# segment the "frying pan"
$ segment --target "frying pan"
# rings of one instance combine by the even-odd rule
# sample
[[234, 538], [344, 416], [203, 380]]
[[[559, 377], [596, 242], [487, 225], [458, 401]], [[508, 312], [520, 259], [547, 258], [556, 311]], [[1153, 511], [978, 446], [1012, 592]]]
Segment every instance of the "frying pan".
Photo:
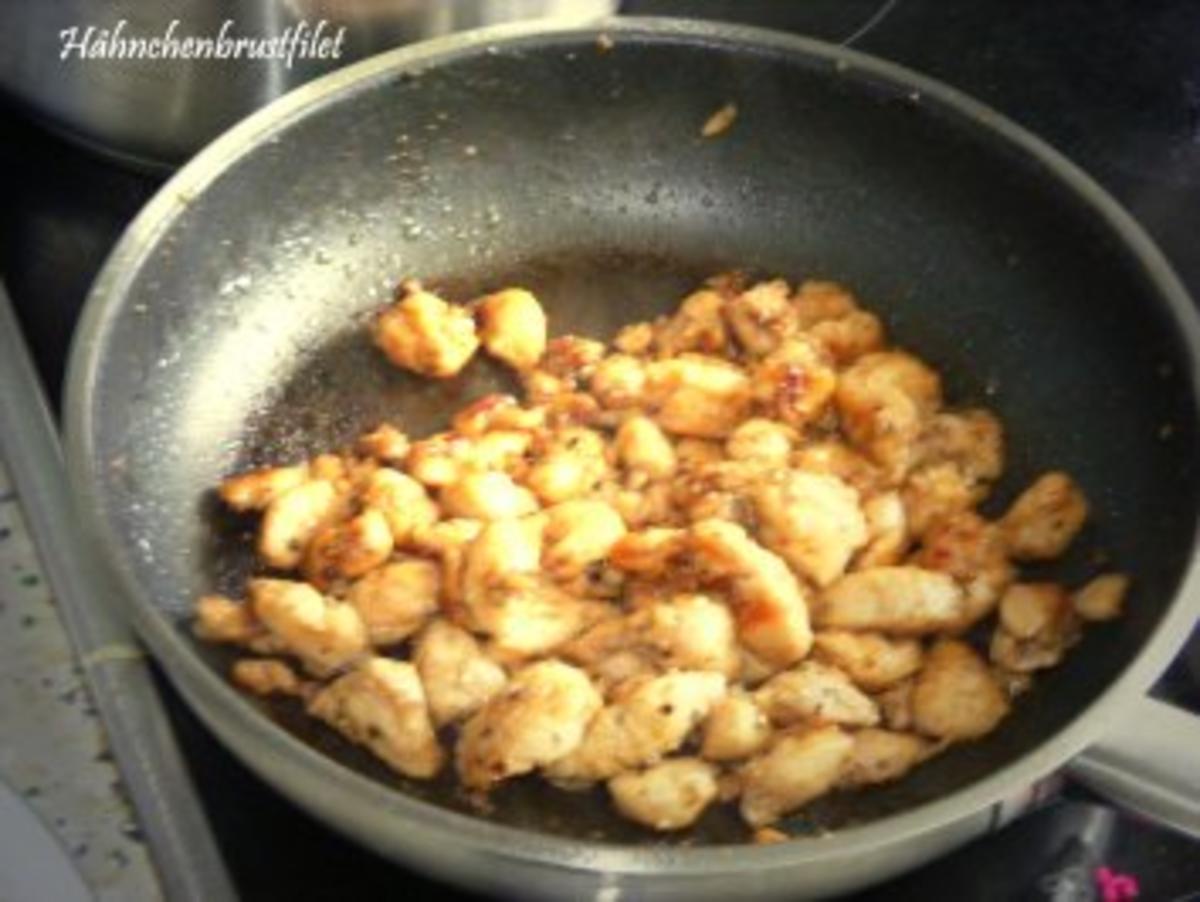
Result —
[[[132, 224], [95, 284], [72, 351], [66, 416], [72, 477], [89, 527], [122, 578], [132, 619], [179, 689], [221, 739], [266, 780], [338, 829], [401, 861], [477, 887], [520, 895], [673, 898], [829, 894], [881, 879], [942, 852], [985, 828], [990, 804], [1030, 785], [1102, 735], [1137, 732], [1136, 700], [1184, 639], [1197, 614], [1197, 319], [1187, 295], [1142, 231], [1086, 176], [1028, 133], [947, 87], [857, 52], [754, 29], [660, 20], [622, 20], [597, 29], [502, 28], [385, 54], [301, 89], [228, 132], [179, 173]], [[472, 812], [450, 782], [406, 783], [289, 708], [246, 700], [225, 684], [226, 654], [195, 642], [186, 627], [190, 602], [200, 591], [235, 590], [252, 566], [245, 548], [249, 525], [219, 511], [210, 489], [225, 473], [260, 462], [298, 459], [386, 418], [419, 435], [444, 425], [450, 411], [479, 393], [512, 387], [506, 373], [480, 360], [453, 383], [429, 383], [393, 370], [368, 346], [363, 327], [402, 277], [418, 276], [456, 297], [517, 281], [542, 297], [555, 331], [610, 336], [620, 324], [664, 311], [702, 277], [734, 264], [761, 273], [843, 279], [884, 317], [894, 338], [943, 369], [952, 402], [991, 404], [1009, 425], [1010, 467], [993, 500], [999, 509], [1040, 470], [1058, 466], [1075, 474], [1094, 504], [1094, 517], [1071, 557], [1048, 572], [1072, 582], [1096, 571], [1098, 555], [1136, 576], [1127, 617], [1094, 629], [1060, 668], [1046, 674], [993, 736], [954, 749], [894, 786], [832, 797], [784, 823], [796, 842], [751, 848], [731, 815], [715, 810], [684, 838], [658, 839], [616, 819], [596, 795], [567, 795], [529, 779], [503, 788], [489, 813]], [[739, 115], [726, 135], [702, 139], [700, 124], [728, 101]]]

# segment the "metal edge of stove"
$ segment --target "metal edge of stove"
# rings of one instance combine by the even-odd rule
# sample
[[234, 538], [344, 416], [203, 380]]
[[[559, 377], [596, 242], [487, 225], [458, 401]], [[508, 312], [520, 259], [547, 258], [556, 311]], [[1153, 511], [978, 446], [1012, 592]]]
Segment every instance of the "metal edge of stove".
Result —
[[65, 475], [60, 440], [5, 288], [0, 282], [0, 446], [22, 498], [32, 535], [39, 549], [56, 549], [54, 554], [42, 553], [42, 563], [57, 598], [59, 611], [106, 732], [110, 747], [144, 831], [166, 899], [193, 902], [223, 902], [236, 899], [232, 884], [196, 796], [145, 658], [130, 628], [106, 600], [119, 590], [105, 565], [81, 537]]

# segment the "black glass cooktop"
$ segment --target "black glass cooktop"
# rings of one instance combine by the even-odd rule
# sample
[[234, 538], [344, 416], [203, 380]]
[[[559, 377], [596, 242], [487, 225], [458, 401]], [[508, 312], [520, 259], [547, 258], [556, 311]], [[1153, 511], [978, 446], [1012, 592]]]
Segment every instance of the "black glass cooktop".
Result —
[[[1154, 236], [1196, 298], [1200, 296], [1200, 5], [1186, 0], [1057, 0], [1053, 3], [1007, 3], [991, 0], [955, 4], [921, 0], [633, 0], [622, 9], [637, 14], [679, 14], [772, 26], [842, 43], [906, 64], [977, 96], [1038, 133], [1083, 166], [1125, 204]], [[89, 284], [120, 231], [159, 185], [159, 178], [124, 171], [48, 133], [13, 110], [0, 107], [0, 267], [49, 391], [58, 397], [70, 334]], [[1073, 899], [1127, 898], [1135, 880], [1142, 899], [1186, 898], [1200, 892], [1200, 847], [1113, 810], [1070, 785], [1035, 813], [953, 856], [861, 898]], [[385, 890], [417, 898], [445, 894], [445, 890], [377, 858], [324, 829], [264, 786], [225, 753], [163, 684], [178, 734], [239, 890], [248, 899], [338, 899]], [[1195, 640], [1154, 690], [1162, 697], [1200, 712], [1200, 642]]]

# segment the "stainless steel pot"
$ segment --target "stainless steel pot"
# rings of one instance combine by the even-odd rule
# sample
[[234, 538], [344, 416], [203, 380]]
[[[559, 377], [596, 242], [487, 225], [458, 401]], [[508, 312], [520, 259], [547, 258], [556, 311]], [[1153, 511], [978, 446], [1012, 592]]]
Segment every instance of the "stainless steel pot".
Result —
[[[180, 4], [163, 0], [52, 0], [4, 0], [0, 5], [0, 89], [68, 136], [141, 167], [168, 168], [180, 163], [243, 116], [301, 84], [345, 64], [394, 47], [475, 27], [538, 18], [581, 23], [613, 11], [616, 0], [299, 0], [247, 0], [235, 4], [202, 0]], [[129, 58], [132, 53], [158, 53], [150, 42], [162, 38], [182, 56], [186, 41], [214, 41], [212, 52], [241, 53], [241, 58]], [[231, 43], [243, 39], [279, 42], [256, 52], [279, 54], [276, 58], [247, 58], [251, 45], [237, 52]]]

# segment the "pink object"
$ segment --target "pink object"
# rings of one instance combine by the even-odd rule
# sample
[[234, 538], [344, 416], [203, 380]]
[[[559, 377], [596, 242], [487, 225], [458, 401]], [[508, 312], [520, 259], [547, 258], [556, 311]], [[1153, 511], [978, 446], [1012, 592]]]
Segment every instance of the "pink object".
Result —
[[1115, 872], [1106, 867], [1102, 866], [1095, 871], [1095, 879], [1104, 902], [1123, 902], [1139, 897], [1139, 885], [1137, 880], [1134, 876]]

